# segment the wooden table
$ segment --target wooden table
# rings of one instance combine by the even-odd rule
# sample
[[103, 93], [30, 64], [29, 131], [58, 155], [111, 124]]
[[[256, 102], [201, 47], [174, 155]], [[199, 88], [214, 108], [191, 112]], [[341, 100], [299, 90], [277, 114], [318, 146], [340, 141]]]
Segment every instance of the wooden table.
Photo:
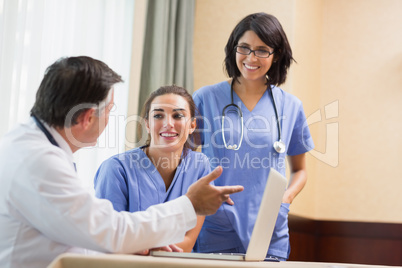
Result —
[[65, 253], [56, 258], [47, 268], [92, 268], [90, 267], [99, 268], [141, 268], [145, 267], [150, 268], [177, 268], [200, 267], [218, 267], [222, 268], [243, 267], [250, 267], [287, 268], [291, 267], [298, 268], [363, 268], [396, 267], [394, 266], [385, 266], [365, 265], [340, 263], [298, 262], [249, 262], [213, 260], [189, 259], [178, 258], [158, 257], [133, 255], [113, 254], [91, 255], [84, 255], [69, 253]]

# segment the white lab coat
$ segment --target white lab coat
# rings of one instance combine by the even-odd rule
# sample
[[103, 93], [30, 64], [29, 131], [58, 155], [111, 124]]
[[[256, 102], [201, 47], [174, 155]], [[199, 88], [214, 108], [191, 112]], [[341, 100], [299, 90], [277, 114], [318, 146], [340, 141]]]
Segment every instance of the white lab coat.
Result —
[[31, 118], [28, 123], [19, 126], [4, 136], [0, 145], [0, 267], [45, 267], [60, 254], [69, 251], [82, 252], [86, 249], [102, 252], [125, 253], [133, 253], [149, 248], [162, 246], [182, 241], [187, 231], [195, 227], [197, 218], [191, 203], [187, 197], [183, 196], [173, 201], [152, 207], [142, 213], [115, 212], [109, 201], [98, 199], [82, 185], [74, 169], [72, 153], [67, 143], [54, 129], [48, 128], [60, 147], [53, 146]]

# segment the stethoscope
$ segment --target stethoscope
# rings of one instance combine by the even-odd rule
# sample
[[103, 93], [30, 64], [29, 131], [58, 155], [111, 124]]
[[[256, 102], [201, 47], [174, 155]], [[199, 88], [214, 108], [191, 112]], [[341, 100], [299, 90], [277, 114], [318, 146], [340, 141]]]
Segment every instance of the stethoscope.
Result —
[[32, 116], [35, 122], [38, 127], [45, 135], [48, 139], [52, 145], [59, 147], [60, 147], [58, 143], [56, 141], [52, 135], [45, 127], [39, 119], [32, 113]]
[[[225, 106], [222, 111], [222, 135], [225, 148], [231, 150], [238, 150], [241, 146], [243, 138], [244, 125], [243, 124], [243, 116], [241, 108], [238, 105], [234, 104], [233, 97], [233, 89], [234, 79], [232, 79], [231, 86], [231, 103]], [[226, 112], [229, 108], [234, 108], [237, 114], [240, 118], [241, 127], [240, 140], [238, 144], [229, 145], [226, 141], [224, 131], [224, 124], [225, 120]], [[279, 136], [278, 140], [274, 142], [273, 147], [277, 153], [284, 153], [286, 148], [286, 147], [285, 143], [281, 140], [281, 128], [276, 104], [272, 91], [272, 89], [267, 89], [268, 93], [269, 92], [273, 102], [276, 117], [278, 132], [278, 136]]]
[[[46, 128], [42, 123], [36, 116], [34, 113], [31, 113], [31, 115], [33, 118], [35, 122], [38, 127], [45, 135], [51, 144], [55, 146], [60, 147], [56, 140], [55, 140], [53, 136]], [[77, 172], [76, 164], [74, 163], [73, 162], [74, 168]]]

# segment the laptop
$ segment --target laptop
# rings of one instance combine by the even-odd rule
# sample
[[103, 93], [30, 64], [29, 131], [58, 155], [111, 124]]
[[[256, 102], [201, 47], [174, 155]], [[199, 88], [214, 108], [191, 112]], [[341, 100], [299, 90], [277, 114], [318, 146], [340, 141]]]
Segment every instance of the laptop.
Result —
[[[234, 260], [241, 261], [264, 261], [266, 257], [273, 232], [281, 204], [284, 193], [286, 189], [287, 181], [285, 177], [271, 167], [269, 174], [261, 202], [261, 203], [246, 254], [234, 253], [200, 253], [190, 252], [192, 253], [178, 252], [153, 251], [149, 252], [151, 256], [188, 258], [205, 259]], [[267, 261], [274, 261], [276, 260], [267, 259]]]

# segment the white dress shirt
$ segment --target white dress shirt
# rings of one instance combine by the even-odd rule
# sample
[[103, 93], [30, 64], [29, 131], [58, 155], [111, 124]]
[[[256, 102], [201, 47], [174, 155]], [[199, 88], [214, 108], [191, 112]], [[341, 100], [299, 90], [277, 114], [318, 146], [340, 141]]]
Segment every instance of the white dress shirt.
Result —
[[145, 249], [173, 244], [183, 240], [186, 232], [195, 227], [197, 219], [194, 209], [189, 199], [185, 196], [169, 202], [151, 207], [147, 211], [132, 213], [114, 211], [111, 203], [107, 200], [98, 199], [84, 187], [81, 180], [77, 176], [74, 168], [72, 152], [68, 145], [55, 129], [46, 127], [61, 147], [53, 146], [31, 118], [28, 123], [20, 125], [4, 136], [0, 143], [0, 267], [45, 267], [60, 254], [68, 251], [83, 252], [87, 249], [101, 252], [124, 253], [134, 253]]

